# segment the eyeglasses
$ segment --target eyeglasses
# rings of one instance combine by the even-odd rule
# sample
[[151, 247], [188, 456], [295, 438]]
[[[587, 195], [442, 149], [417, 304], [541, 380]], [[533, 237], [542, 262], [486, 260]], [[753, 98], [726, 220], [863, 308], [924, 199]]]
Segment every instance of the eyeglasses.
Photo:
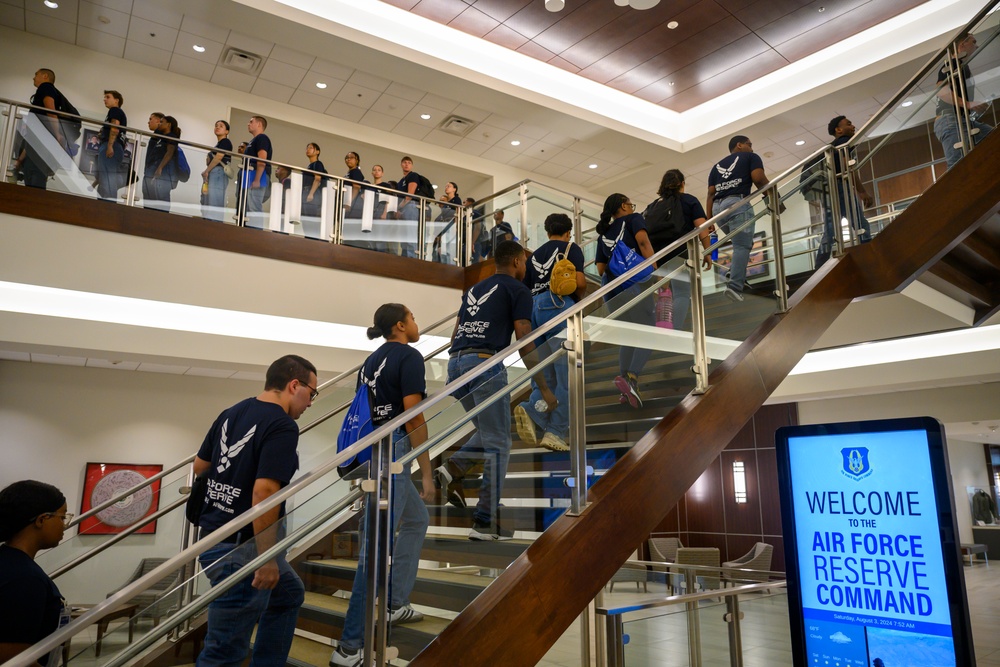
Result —
[[70, 524], [75, 516], [75, 514], [71, 513], [67, 513], [60, 515], [53, 513], [43, 513], [31, 521], [33, 522], [39, 518], [58, 518], [62, 521], [64, 528], [68, 528]]
[[307, 387], [310, 391], [310, 400], [315, 401], [319, 394], [319, 390], [303, 382], [302, 385]]
[[636, 206], [633, 202], [629, 201], [627, 201], [622, 204], [623, 207], [630, 207], [634, 210]]

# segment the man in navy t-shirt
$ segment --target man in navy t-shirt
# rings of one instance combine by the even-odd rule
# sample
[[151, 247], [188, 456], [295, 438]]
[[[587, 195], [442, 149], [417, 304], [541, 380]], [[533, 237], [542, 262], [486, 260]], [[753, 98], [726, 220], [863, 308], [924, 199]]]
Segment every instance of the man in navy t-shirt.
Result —
[[[246, 208], [248, 224], [259, 228], [264, 229], [262, 210], [266, 192], [269, 185], [270, 172], [271, 168], [269, 162], [260, 162], [256, 159], [249, 159], [240, 180], [247, 194]], [[271, 141], [264, 132], [267, 126], [267, 120], [261, 116], [252, 116], [248, 123], [248, 130], [253, 137], [245, 149], [244, 154], [252, 158], [257, 158], [261, 160], [271, 160], [273, 152]]]
[[[485, 463], [478, 503], [473, 514], [474, 523], [468, 538], [475, 540], [504, 540], [512, 538], [513, 532], [501, 528], [497, 519], [497, 508], [506, 474], [511, 445], [511, 413], [505, 365], [499, 363], [456, 392], [466, 410], [471, 410], [481, 403], [493, 402], [473, 420], [476, 430], [470, 439], [444, 464], [434, 471], [436, 487], [447, 489], [448, 502], [464, 508], [461, 480], [475, 464]], [[512, 333], [518, 340], [531, 332], [532, 297], [522, 281], [525, 275], [525, 256], [523, 248], [515, 242], [506, 241], [499, 244], [495, 252], [496, 274], [471, 287], [464, 296], [449, 354], [448, 379], [450, 383], [492, 357], [510, 344]], [[540, 372], [535, 378], [550, 409], [554, 409], [557, 402]], [[534, 364], [533, 343], [519, 352], [529, 366]]]
[[[963, 113], [971, 114], [969, 121], [972, 129], [977, 131], [972, 137], [972, 145], [977, 144], [994, 128], [977, 120], [988, 108], [989, 103], [975, 100], [975, 86], [971, 72], [967, 62], [978, 46], [976, 37], [970, 33], [962, 33], [955, 42], [958, 59], [946, 62], [938, 72], [937, 81], [938, 86], [936, 111], [937, 115], [934, 124], [934, 132], [944, 151], [948, 169], [952, 168], [964, 155], [962, 147], [962, 134], [959, 130], [958, 108], [963, 106]], [[964, 83], [964, 97], [956, 94], [949, 82], [952, 71], [958, 72], [958, 76]]]
[[[25, 145], [21, 150], [15, 162], [15, 169], [21, 169], [26, 186], [46, 189], [48, 176], [53, 172], [37, 155], [33, 149], [29, 155], [29, 146]], [[33, 83], [37, 90], [31, 98], [31, 104], [56, 111], [64, 104], [64, 96], [54, 87], [55, 73], [48, 69], [38, 69], [34, 76]], [[64, 150], [70, 145], [63, 132], [63, 121], [55, 114], [47, 114], [34, 108], [31, 113], [36, 114]]]
[[[857, 194], [845, 197], [844, 183], [838, 178], [837, 187], [841, 216], [850, 220], [860, 243], [865, 243], [871, 240], [870, 225], [863, 213], [862, 203], [865, 207], [871, 207], [874, 201], [865, 188], [857, 171], [852, 171], [852, 178]], [[852, 122], [843, 115], [838, 115], [828, 123], [828, 133], [835, 138], [831, 146], [836, 148], [845, 144], [854, 136], [856, 129]], [[817, 268], [828, 260], [833, 249], [834, 231], [833, 213], [827, 205], [824, 226], [824, 232], [817, 251], [816, 264]], [[835, 170], [837, 174], [843, 173], [840, 152], [836, 151], [834, 155]]]
[[[768, 184], [760, 156], [753, 152], [751, 140], [742, 134], [731, 138], [729, 145], [730, 155], [716, 163], [710, 171], [706, 209], [709, 219], [717, 212], [722, 212], [750, 195], [753, 187], [760, 189]], [[725, 292], [726, 297], [735, 302], [743, 301], [743, 293], [749, 256], [753, 242], [754, 226], [748, 223], [754, 214], [749, 203], [738, 208], [718, 224], [726, 234], [732, 233], [732, 257], [727, 288]], [[746, 228], [738, 229], [746, 223]]]
[[[415, 195], [420, 182], [420, 175], [413, 171], [413, 159], [405, 155], [401, 160], [401, 169], [403, 174], [396, 184], [396, 189], [405, 194], [398, 200], [398, 220], [419, 221], [419, 199], [410, 195]], [[412, 229], [405, 232], [414, 242], [401, 244], [401, 255], [407, 257], [416, 257], [416, 242], [418, 234], [415, 224]]]
[[[198, 522], [201, 539], [286, 487], [298, 466], [297, 446], [299, 431], [295, 422], [317, 397], [316, 367], [302, 357], [288, 355], [273, 362], [267, 372], [264, 391], [255, 398], [249, 398], [224, 411], [213, 424], [199, 450], [194, 463], [195, 475], [208, 477], [205, 506]], [[304, 598], [304, 586], [282, 555], [270, 561], [210, 604], [204, 649], [197, 659], [198, 667], [241, 663], [248, 652], [252, 630], [258, 625], [252, 663], [256, 665], [285, 665], [298, 612]], [[202, 554], [199, 560], [213, 587], [277, 542], [284, 505], [274, 508]]]

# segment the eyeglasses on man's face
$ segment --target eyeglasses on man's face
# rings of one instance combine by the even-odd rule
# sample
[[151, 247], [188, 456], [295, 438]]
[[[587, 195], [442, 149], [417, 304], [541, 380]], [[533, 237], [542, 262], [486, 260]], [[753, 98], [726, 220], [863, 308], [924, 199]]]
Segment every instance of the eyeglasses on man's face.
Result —
[[310, 390], [310, 401], [315, 401], [318, 396], [318, 389], [311, 386], [304, 382], [300, 383], [306, 387]]

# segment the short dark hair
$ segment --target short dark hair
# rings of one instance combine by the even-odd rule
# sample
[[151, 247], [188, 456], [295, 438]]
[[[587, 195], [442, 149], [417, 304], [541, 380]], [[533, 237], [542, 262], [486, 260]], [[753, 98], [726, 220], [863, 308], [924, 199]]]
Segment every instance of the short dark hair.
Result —
[[216, 122], [220, 122], [223, 123], [228, 133], [231, 129], [229, 122], [223, 119], [221, 119]]
[[291, 380], [296, 379], [303, 383], [308, 384], [310, 374], [317, 374], [315, 366], [307, 360], [297, 355], [285, 355], [272, 363], [266, 372], [265, 390], [283, 390]]
[[354, 156], [354, 157], [360, 165], [361, 162], [360, 157], [358, 153], [354, 151], [349, 151], [346, 156]]
[[524, 257], [524, 250], [519, 243], [511, 240], [506, 240], [498, 243], [494, 251], [494, 258], [495, 262], [498, 267], [509, 267], [513, 265], [517, 257]]
[[372, 340], [379, 337], [387, 338], [392, 335], [392, 331], [396, 324], [405, 320], [406, 315], [409, 310], [405, 305], [397, 303], [387, 303], [380, 306], [376, 311], [373, 318], [374, 326], [368, 328], [366, 333], [368, 338]]
[[59, 510], [67, 501], [59, 489], [49, 484], [32, 480], [23, 480], [11, 484], [0, 492], [0, 542], [7, 542], [23, 529], [32, 523], [39, 515]]
[[317, 143], [313, 142], [311, 142], [306, 146], [310, 146], [314, 147], [317, 152], [317, 153], [321, 153], [321, 150]]
[[267, 126], [267, 120], [265, 117], [258, 115], [254, 115], [250, 117], [253, 121], [255, 119], [259, 121], [264, 129], [266, 130]]
[[55, 83], [55, 74], [53, 70], [46, 68], [39, 68], [38, 71], [44, 73], [48, 78], [51, 83]]
[[847, 117], [843, 115], [839, 115], [830, 120], [828, 124], [828, 133], [832, 136], [836, 136], [836, 130], [841, 121]]
[[552, 213], [545, 218], [544, 225], [544, 229], [549, 236], [561, 236], [572, 230], [573, 225], [572, 221], [566, 213]]
[[105, 95], [111, 94], [118, 102], [119, 107], [123, 106], [123, 97], [120, 92], [113, 90], [103, 90]]
[[749, 137], [742, 135], [736, 135], [730, 139], [729, 146], [729, 150], [732, 152], [738, 144], [743, 143], [749, 142]]
[[400, 162], [407, 161], [413, 162], [412, 158], [408, 156], [403, 156], [400, 161]]
[[162, 120], [165, 116], [165, 114], [161, 112], [151, 112], [150, 115], [151, 117], [155, 117]]

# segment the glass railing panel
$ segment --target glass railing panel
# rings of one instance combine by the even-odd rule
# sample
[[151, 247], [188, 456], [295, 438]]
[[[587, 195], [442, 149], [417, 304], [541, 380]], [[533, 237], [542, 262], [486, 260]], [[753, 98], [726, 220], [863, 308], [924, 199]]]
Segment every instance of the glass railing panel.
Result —
[[444, 196], [433, 207], [433, 217], [428, 219], [425, 241], [424, 258], [432, 262], [453, 265], [462, 265], [459, 255], [460, 239], [463, 227], [462, 221], [463, 209], [461, 205], [455, 205], [447, 202]]
[[231, 189], [224, 168], [213, 168], [213, 173], [205, 174], [210, 151], [187, 145], [180, 145], [163, 136], [142, 136], [138, 137], [140, 145], [136, 168], [136, 179], [134, 199], [135, 206], [191, 217], [204, 217], [215, 220], [234, 222], [235, 210], [227, 211], [225, 206], [216, 206], [210, 209], [206, 208], [209, 196], [209, 177], [215, 189], [211, 195], [216, 202], [225, 200], [225, 192]]
[[537, 183], [528, 183], [528, 226], [527, 237], [523, 243], [526, 247], [534, 249], [546, 242], [548, 238], [544, 228], [544, 222], [547, 216], [553, 213], [560, 213], [568, 215], [572, 221], [574, 210], [573, 197], [551, 189]]
[[101, 124], [85, 121], [78, 127], [67, 121], [59, 121], [23, 108], [17, 108], [12, 112], [17, 114], [12, 157], [22, 160], [19, 167], [15, 164], [15, 178], [28, 186], [93, 198], [98, 196], [95, 186], [99, 173], [99, 164], [105, 166], [106, 181], [119, 186], [108, 196], [118, 200], [118, 194], [124, 192], [129, 157], [134, 149], [134, 142], [125, 145], [127, 152], [120, 149], [112, 149], [113, 158], [99, 157]]
[[694, 347], [691, 331], [691, 290], [690, 275], [681, 258], [675, 258], [668, 261], [645, 281], [621, 290], [614, 290], [604, 301], [604, 305], [585, 317], [586, 334], [590, 344], [586, 351], [586, 418], [589, 448], [600, 448], [603, 453], [598, 469], [607, 470], [619, 457], [623, 449], [635, 442], [695, 387], [695, 377], [692, 371]]
[[[765, 592], [747, 593], [739, 595], [739, 607], [743, 615], [740, 624], [744, 665], [772, 665], [793, 664], [787, 595], [785, 588], [773, 588]], [[718, 641], [722, 642], [728, 629], [724, 628], [721, 634], [713, 634]]]
[[1000, 94], [1000, 40], [997, 35], [1000, 24], [1000, 13], [994, 12], [985, 17], [971, 32], [977, 40], [977, 48], [967, 59], [968, 68], [973, 78], [967, 85], [972, 90], [967, 90], [967, 94], [972, 103], [970, 118], [972, 138], [972, 148], [996, 127], [1000, 116], [996, 101]]

